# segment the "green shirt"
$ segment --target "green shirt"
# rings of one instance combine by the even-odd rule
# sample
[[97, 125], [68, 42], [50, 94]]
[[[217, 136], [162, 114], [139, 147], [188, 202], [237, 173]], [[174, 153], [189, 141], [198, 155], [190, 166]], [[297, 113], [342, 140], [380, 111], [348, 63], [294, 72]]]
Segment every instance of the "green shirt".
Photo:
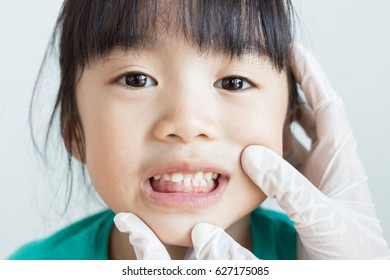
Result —
[[[106, 210], [77, 222], [44, 239], [32, 242], [22, 247], [10, 256], [9, 259], [30, 260], [34, 259], [47, 260], [107, 260], [110, 234], [113, 224], [114, 213], [110, 210]], [[252, 252], [260, 259], [297, 259], [296, 246], [296, 232], [292, 223], [287, 216], [281, 213], [261, 208], [257, 208], [251, 215], [251, 221], [250, 225], [253, 242], [253, 248]]]

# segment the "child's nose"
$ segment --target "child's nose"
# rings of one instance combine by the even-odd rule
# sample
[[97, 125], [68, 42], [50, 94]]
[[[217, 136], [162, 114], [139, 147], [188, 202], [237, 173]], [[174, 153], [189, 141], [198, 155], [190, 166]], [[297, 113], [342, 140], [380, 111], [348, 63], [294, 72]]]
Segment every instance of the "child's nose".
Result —
[[212, 97], [212, 93], [199, 93], [197, 90], [185, 91], [175, 92], [170, 94], [173, 97], [161, 104], [159, 110], [162, 112], [153, 129], [153, 133], [155, 138], [161, 141], [169, 142], [174, 141], [178, 141], [184, 143], [189, 143], [198, 140], [208, 141], [216, 138], [218, 133], [218, 128], [217, 113], [215, 101]]

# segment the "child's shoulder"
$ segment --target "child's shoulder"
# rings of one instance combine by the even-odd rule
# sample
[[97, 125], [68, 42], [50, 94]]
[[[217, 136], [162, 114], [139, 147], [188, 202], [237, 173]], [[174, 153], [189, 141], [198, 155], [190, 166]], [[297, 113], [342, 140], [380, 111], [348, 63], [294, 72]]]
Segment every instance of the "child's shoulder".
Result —
[[260, 207], [257, 207], [251, 214], [251, 218], [252, 222], [259, 222], [266, 223], [270, 226], [288, 230], [293, 229], [293, 223], [288, 217], [286, 214], [278, 211], [273, 210]]
[[297, 259], [297, 251], [296, 247], [297, 241], [297, 235], [293, 223], [286, 214], [280, 212], [259, 207], [251, 213], [251, 228], [253, 243], [253, 252], [258, 258], [265, 259]]
[[25, 245], [12, 254], [8, 259], [13, 259], [26, 260], [30, 259], [55, 260], [68, 260], [73, 259], [77, 260], [86, 259], [107, 259], [108, 255], [108, 247], [109, 237], [113, 222], [114, 213], [110, 210], [106, 210], [83, 219], [63, 229], [44, 239], [34, 241]]

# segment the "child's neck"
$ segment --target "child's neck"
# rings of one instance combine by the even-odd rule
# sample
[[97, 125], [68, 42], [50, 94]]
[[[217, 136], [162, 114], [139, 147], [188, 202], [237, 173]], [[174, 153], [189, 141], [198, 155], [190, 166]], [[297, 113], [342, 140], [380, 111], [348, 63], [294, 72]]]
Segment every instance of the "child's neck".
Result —
[[[119, 232], [119, 231], [114, 225], [110, 237], [109, 258], [118, 260], [131, 259], [135, 260], [136, 258], [133, 248], [130, 244], [128, 240], [128, 234]], [[226, 232], [237, 242], [242, 246], [250, 250], [252, 249], [252, 238], [249, 225], [250, 219], [248, 215], [227, 229]], [[184, 259], [189, 248], [187, 247], [172, 245], [164, 245], [170, 255], [171, 259], [175, 259], [180, 260]]]

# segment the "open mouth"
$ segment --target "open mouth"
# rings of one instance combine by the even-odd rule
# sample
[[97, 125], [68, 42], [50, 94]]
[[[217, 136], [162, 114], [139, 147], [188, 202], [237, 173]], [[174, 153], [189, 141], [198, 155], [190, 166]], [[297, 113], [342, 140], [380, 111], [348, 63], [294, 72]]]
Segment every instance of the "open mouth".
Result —
[[198, 171], [175, 172], [171, 172], [155, 175], [144, 181], [143, 188], [145, 196], [154, 205], [159, 205], [164, 207], [175, 208], [179, 207], [187, 209], [190, 208], [200, 208], [209, 207], [217, 203], [222, 197], [225, 189], [227, 188], [229, 177], [223, 174], [205, 170], [204, 171], [196, 170]]
[[222, 176], [218, 173], [212, 172], [206, 172], [198, 171], [194, 173], [167, 173], [156, 175], [150, 178], [149, 177], [151, 188], [152, 186], [153, 191], [161, 193], [208, 193], [213, 191], [217, 188], [218, 184], [218, 179]]

